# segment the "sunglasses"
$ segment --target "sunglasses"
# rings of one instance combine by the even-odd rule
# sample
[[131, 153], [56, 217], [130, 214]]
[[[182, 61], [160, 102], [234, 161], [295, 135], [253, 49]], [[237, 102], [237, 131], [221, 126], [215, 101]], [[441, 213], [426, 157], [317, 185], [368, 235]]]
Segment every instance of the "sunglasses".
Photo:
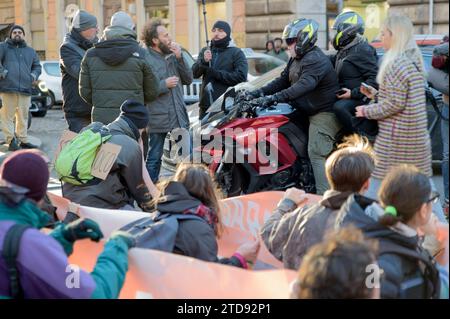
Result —
[[427, 201], [426, 203], [430, 203], [435, 204], [439, 201], [440, 195], [440, 194], [436, 192], [432, 192], [431, 196]]

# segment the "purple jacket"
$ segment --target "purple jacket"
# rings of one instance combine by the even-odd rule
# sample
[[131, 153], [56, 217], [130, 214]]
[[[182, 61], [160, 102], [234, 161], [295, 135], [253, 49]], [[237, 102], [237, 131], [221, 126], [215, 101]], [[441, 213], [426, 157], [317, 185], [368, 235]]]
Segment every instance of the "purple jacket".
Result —
[[[24, 297], [28, 299], [51, 298], [91, 298], [96, 286], [94, 279], [90, 274], [82, 270], [79, 273], [79, 288], [69, 288], [77, 283], [76, 276], [73, 271], [69, 267], [67, 256], [62, 247], [56, 240], [36, 229], [27, 229], [22, 237], [17, 260], [17, 266], [21, 284], [24, 293]], [[0, 221], [0, 298], [10, 296], [9, 289], [10, 284], [5, 262], [1, 256], [3, 246], [4, 236], [8, 230], [14, 223], [13, 221]], [[70, 286], [66, 286], [66, 280]]]

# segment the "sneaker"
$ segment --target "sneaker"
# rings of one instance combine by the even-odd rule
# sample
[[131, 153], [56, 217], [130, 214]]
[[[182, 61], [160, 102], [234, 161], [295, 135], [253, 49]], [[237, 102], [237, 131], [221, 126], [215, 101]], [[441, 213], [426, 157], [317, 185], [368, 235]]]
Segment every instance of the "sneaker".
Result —
[[20, 150], [20, 147], [15, 138], [13, 138], [9, 144], [8, 151], [14, 152], [15, 151]]
[[20, 144], [20, 148], [25, 149], [34, 149], [39, 147], [35, 145], [30, 143], [21, 142]]

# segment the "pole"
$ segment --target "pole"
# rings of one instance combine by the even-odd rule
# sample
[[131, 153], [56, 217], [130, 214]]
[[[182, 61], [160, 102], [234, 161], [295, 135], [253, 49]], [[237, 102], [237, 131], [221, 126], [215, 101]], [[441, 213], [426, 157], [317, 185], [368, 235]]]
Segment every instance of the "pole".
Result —
[[[206, 40], [206, 45], [209, 50], [210, 45], [210, 41], [209, 41], [207, 25], [206, 10], [206, 0], [202, 0], [203, 11], [204, 21], [205, 34]], [[211, 61], [209, 61], [209, 65], [211, 68]]]
[[434, 0], [430, 0], [429, 5], [429, 34], [432, 34], [433, 32], [433, 28], [434, 10]]

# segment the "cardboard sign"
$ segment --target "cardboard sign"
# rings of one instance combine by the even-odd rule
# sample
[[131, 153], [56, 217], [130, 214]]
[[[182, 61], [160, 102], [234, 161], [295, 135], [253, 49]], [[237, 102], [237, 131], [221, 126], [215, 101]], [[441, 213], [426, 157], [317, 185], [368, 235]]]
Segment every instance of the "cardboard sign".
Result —
[[[109, 143], [104, 143], [100, 148], [93, 163], [91, 170], [91, 175], [100, 179], [105, 180], [107, 177], [111, 169], [121, 150], [121, 146], [115, 144]], [[62, 135], [58, 144], [57, 149], [55, 153], [55, 162], [64, 146], [74, 139], [78, 134], [69, 130], [65, 130]]]
[[92, 176], [105, 180], [107, 177], [121, 150], [121, 147], [122, 146], [110, 143], [104, 143], [100, 148], [98, 152], [91, 168], [91, 172]]
[[54, 159], [56, 160], [63, 147], [78, 135], [78, 134], [69, 130], [64, 130], [62, 135], [60, 139], [56, 150]]

